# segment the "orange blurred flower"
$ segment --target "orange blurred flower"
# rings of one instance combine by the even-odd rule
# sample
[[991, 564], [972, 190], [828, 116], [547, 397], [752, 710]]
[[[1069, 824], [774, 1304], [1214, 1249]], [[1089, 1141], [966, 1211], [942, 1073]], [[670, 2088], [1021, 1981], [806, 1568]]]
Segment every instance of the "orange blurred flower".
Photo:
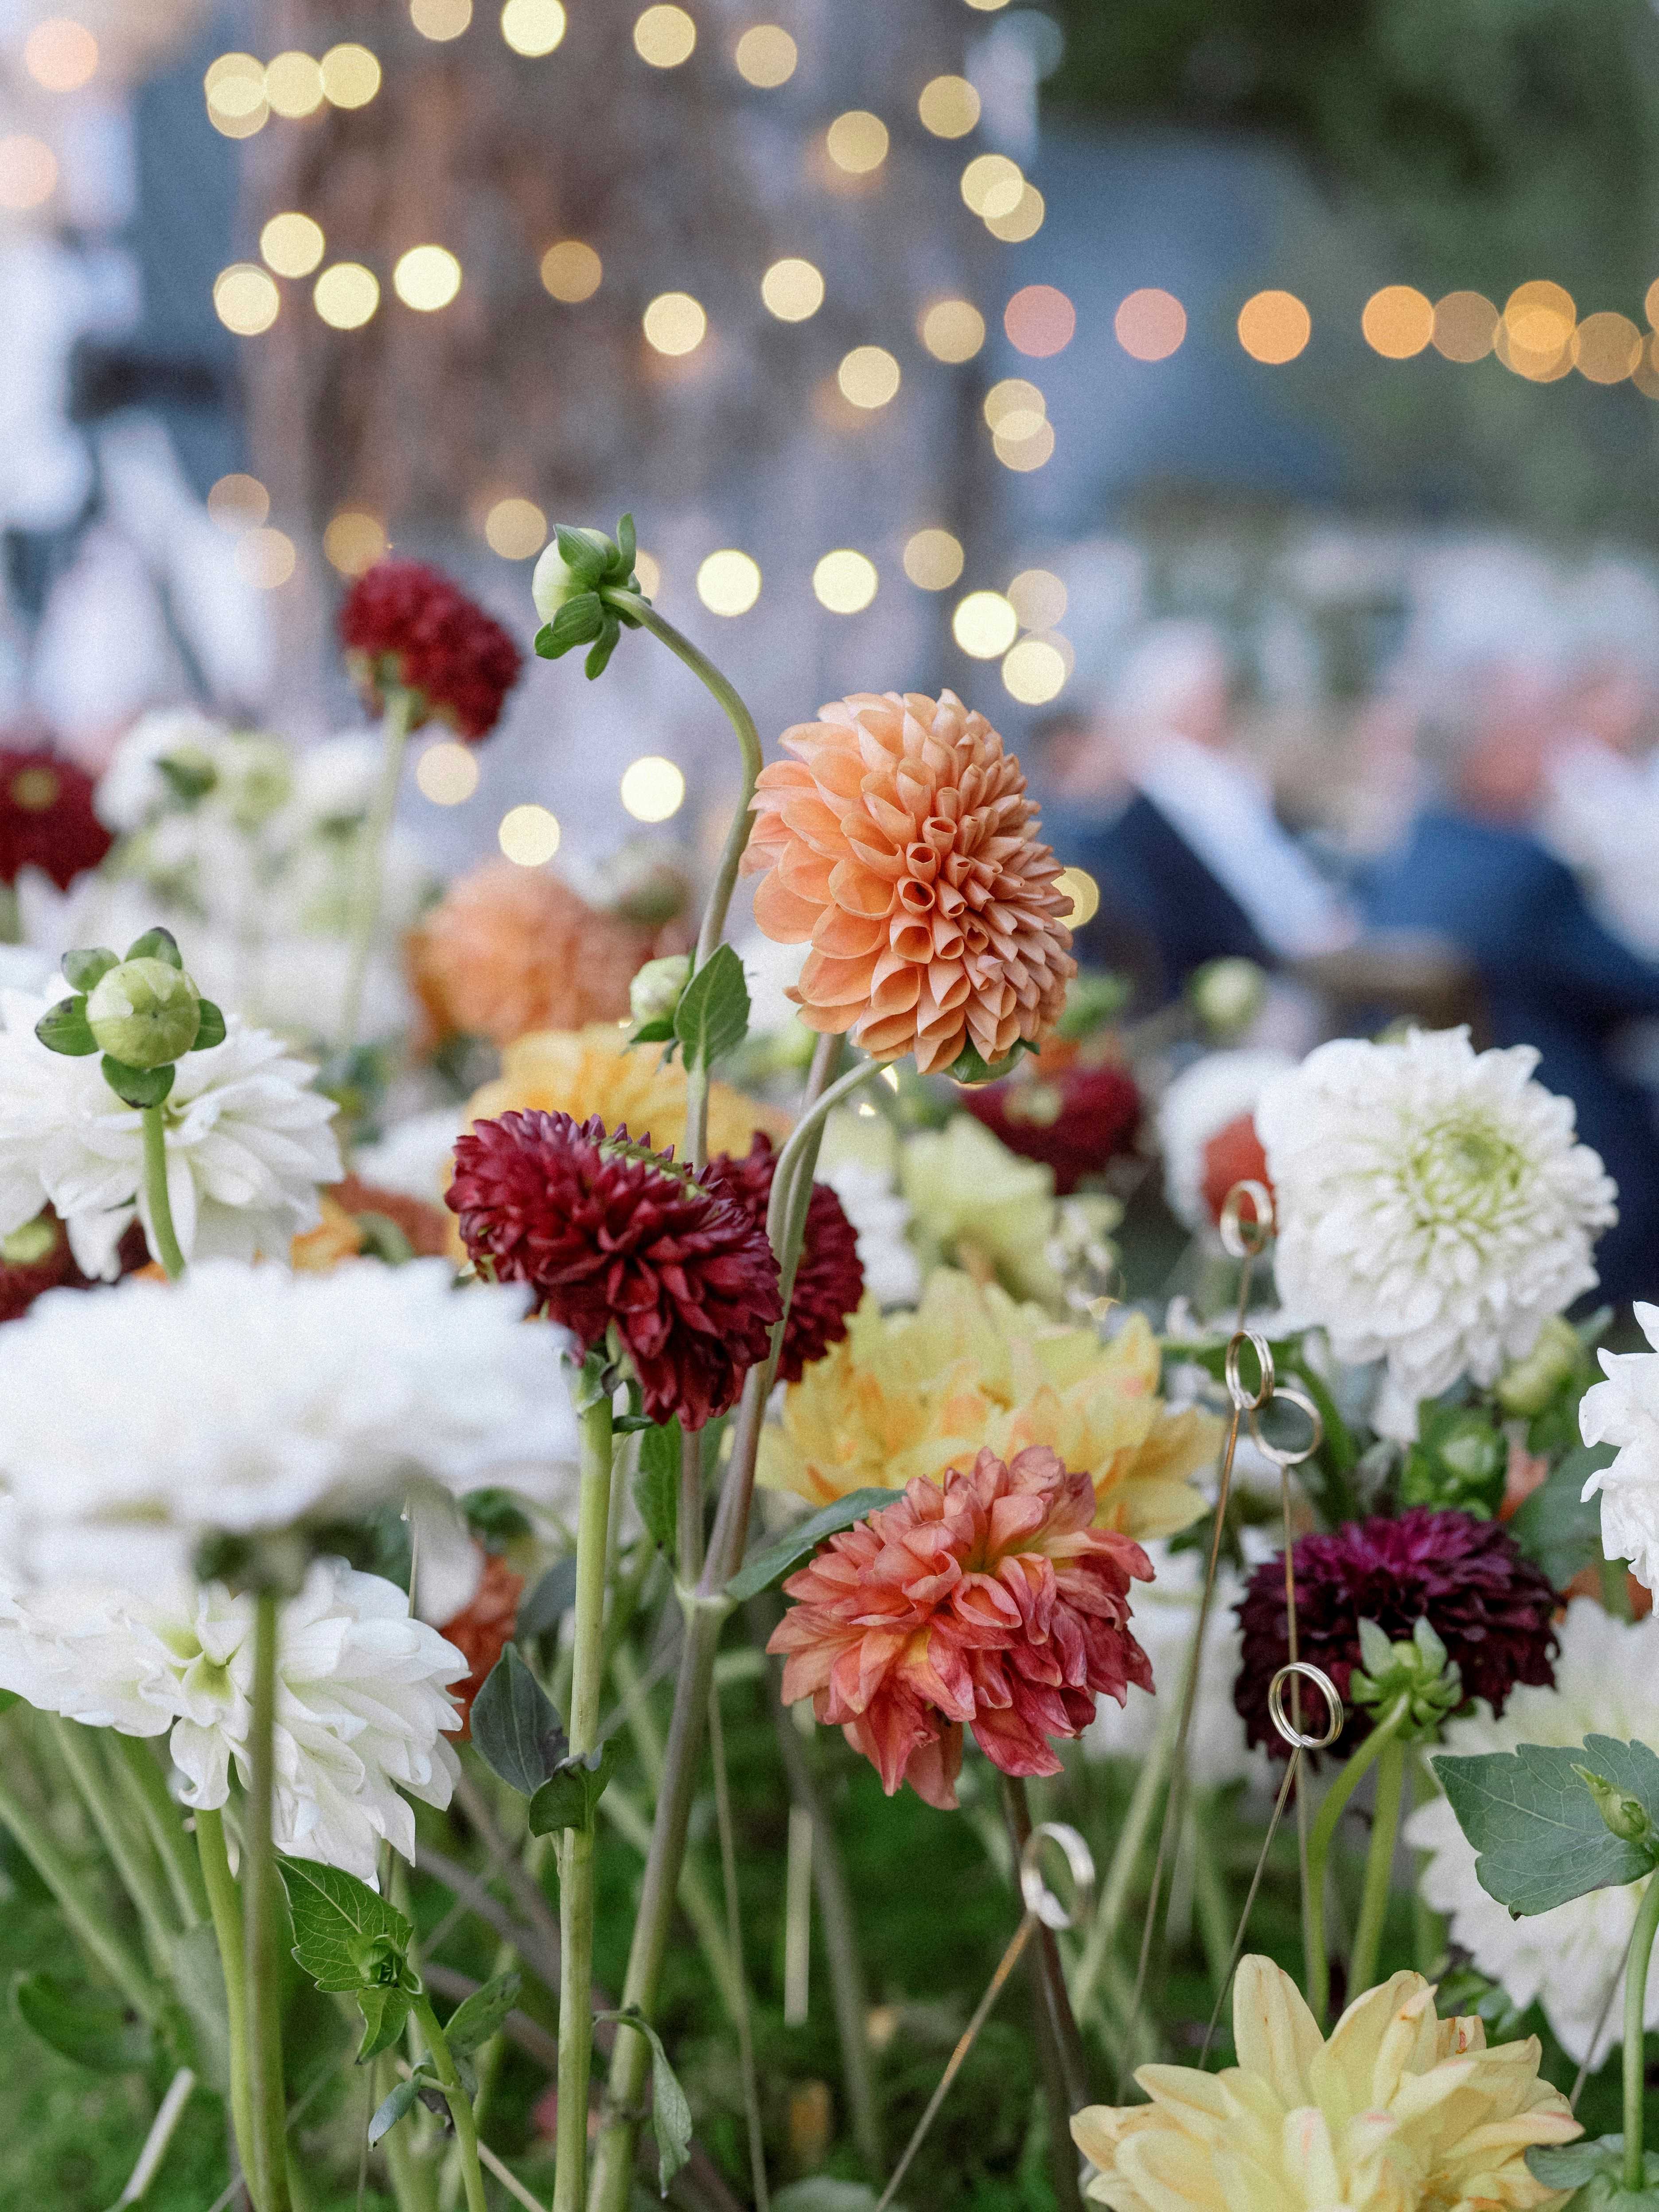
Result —
[[947, 1069], [970, 1044], [988, 1064], [1004, 1059], [1021, 1039], [1034, 1043], [1059, 1015], [1074, 963], [1061, 916], [1071, 910], [1052, 850], [1031, 834], [1036, 815], [1020, 767], [987, 720], [945, 690], [937, 702], [921, 694], [858, 694], [824, 708], [817, 722], [793, 726], [781, 741], [794, 757], [764, 768], [753, 805], [757, 818], [743, 863], [745, 872], [765, 871], [754, 902], [758, 927], [777, 942], [812, 944], [793, 998], [809, 1028], [848, 1032], [873, 1057], [893, 1060], [913, 1051], [922, 1073]]
[[468, 1605], [441, 1626], [440, 1633], [463, 1653], [469, 1663], [469, 1673], [463, 1680], [451, 1685], [450, 1692], [463, 1714], [462, 1741], [470, 1735], [470, 1717], [474, 1699], [516, 1631], [518, 1608], [526, 1578], [513, 1571], [500, 1555], [487, 1553], [478, 1587]]

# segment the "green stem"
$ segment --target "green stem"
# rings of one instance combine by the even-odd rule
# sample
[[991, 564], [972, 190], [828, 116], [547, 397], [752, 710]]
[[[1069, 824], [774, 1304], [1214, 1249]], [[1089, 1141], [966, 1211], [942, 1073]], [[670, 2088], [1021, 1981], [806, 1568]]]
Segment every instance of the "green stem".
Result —
[[1364, 1773], [1393, 1740], [1407, 1717], [1409, 1700], [1402, 1697], [1347, 1761], [1326, 1796], [1313, 1826], [1308, 1852], [1308, 1884], [1314, 1899], [1313, 1911], [1304, 1916], [1304, 1930], [1310, 1940], [1307, 1963], [1307, 1998], [1316, 2019], [1322, 2027], [1328, 2007], [1328, 1966], [1324, 1939], [1324, 1882], [1329, 1850], [1338, 1820]]
[[1626, 1969], [1622, 2063], [1624, 2122], [1624, 2187], [1630, 2191], [1640, 2191], [1645, 2183], [1644, 2093], [1645, 2085], [1645, 1998], [1650, 1958], [1659, 1923], [1659, 1876], [1649, 1877], [1632, 1933]]
[[734, 1830], [718, 1685], [710, 1692], [708, 1724], [726, 1916], [727, 1938], [737, 1967], [738, 2011], [737, 2022], [741, 2075], [756, 2212], [770, 2212], [759, 2094], [746, 1972], [744, 1967]]
[[400, 686], [388, 690], [382, 725], [382, 763], [376, 791], [359, 836], [352, 901], [349, 963], [341, 1013], [340, 1048], [349, 1050], [357, 1042], [364, 987], [380, 913], [386, 847], [394, 812], [414, 708], [413, 695]]
[[191, 1849], [179, 1808], [169, 1793], [165, 1778], [146, 1740], [117, 1734], [113, 1739], [113, 1749], [131, 1795], [164, 1867], [178, 1912], [186, 1929], [198, 1924], [208, 1911], [208, 1900], [197, 1855]]
[[1212, 1804], [1194, 1803], [1189, 1813], [1189, 1833], [1193, 1860], [1195, 1908], [1201, 1941], [1212, 1983], [1219, 1990], [1225, 1978], [1230, 1960], [1233, 1934], [1226, 1883], [1216, 1854], [1213, 1839], [1217, 1826]]
[[[386, 2136], [382, 2146], [398, 2212], [438, 2212], [434, 2176], [416, 2154], [413, 2125], [398, 2125]], [[377, 2062], [374, 2103], [377, 2106], [399, 2077], [395, 2060], [386, 2057]]]
[[1176, 1742], [1181, 1711], [1179, 1700], [1170, 1700], [1151, 1753], [1141, 1763], [1095, 1912], [1088, 1927], [1082, 1954], [1071, 1980], [1071, 1999], [1079, 2016], [1089, 2008], [1096, 1984], [1106, 1966], [1152, 1825]]
[[160, 1104], [141, 1108], [146, 1197], [155, 1247], [163, 1268], [170, 1279], [178, 1280], [185, 1272], [185, 1261], [178, 1242], [172, 1213], [167, 1183], [164, 1107]]
[[1386, 1743], [1379, 1757], [1371, 1836], [1367, 1855], [1361, 1910], [1349, 1960], [1349, 2002], [1371, 1987], [1376, 1978], [1388, 1904], [1401, 1815], [1406, 1747], [1395, 1736]]
[[254, 2173], [252, 2099], [249, 2056], [247, 1990], [241, 1921], [241, 1903], [229, 1865], [221, 1811], [199, 1810], [195, 1816], [197, 1847], [210, 1916], [217, 1942], [227, 1997], [232, 2124], [238, 2154], [245, 2177]]
[[[47, 1832], [24, 1807], [4, 1780], [0, 1778], [0, 1818], [52, 1894], [70, 1929], [133, 2010], [143, 2019], [154, 2023], [161, 2011], [160, 1998], [143, 1966], [88, 1899], [85, 1876], [70, 1863]], [[2, 1776], [9, 1762], [0, 1762]]]
[[[478, 2149], [475, 2116], [442, 2031], [428, 1999], [423, 1995], [416, 1998], [413, 2011], [431, 2056], [453, 2121], [469, 2212], [488, 2212]], [[562, 2072], [564, 2019], [561, 2014]], [[581, 2115], [586, 2126], [586, 2100]], [[589, 2010], [586, 1996], [582, 2010]]]
[[[580, 2212], [584, 2197], [592, 2030], [592, 1984], [594, 1916], [594, 1825], [564, 1830], [560, 1846], [561, 1964], [554, 2212]], [[604, 1610], [613, 1457], [612, 1408], [606, 1384], [591, 1362], [583, 1379], [590, 1395], [580, 1413], [580, 1476], [573, 1671], [568, 1729], [571, 1757], [584, 1758], [596, 1748], [604, 1670]]]
[[251, 1722], [251, 1776], [245, 1804], [244, 1937], [252, 2059], [253, 2146], [259, 2212], [290, 2212], [284, 2144], [286, 2108], [281, 2036], [281, 1954], [278, 1915], [278, 1876], [272, 1832], [275, 1776], [274, 1745], [280, 1617], [279, 1595], [272, 1589], [260, 1589], [256, 1597], [254, 1680]]
[[137, 1911], [147, 1950], [157, 1972], [166, 1972], [174, 1929], [170, 1926], [167, 1902], [145, 1844], [129, 1829], [113, 1797], [109, 1774], [99, 1754], [98, 1732], [65, 1718], [54, 1718], [53, 1726], [61, 1754], [121, 1881]]

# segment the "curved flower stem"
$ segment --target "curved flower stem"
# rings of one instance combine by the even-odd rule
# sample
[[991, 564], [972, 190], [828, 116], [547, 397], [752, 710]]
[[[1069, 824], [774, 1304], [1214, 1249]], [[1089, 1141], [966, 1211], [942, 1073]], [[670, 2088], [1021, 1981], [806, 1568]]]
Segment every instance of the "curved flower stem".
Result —
[[1304, 1922], [1310, 1948], [1307, 1960], [1306, 1994], [1316, 2020], [1322, 2027], [1328, 2006], [1328, 1966], [1324, 1942], [1324, 1881], [1330, 1844], [1340, 1817], [1365, 1772], [1392, 1742], [1407, 1717], [1409, 1698], [1401, 1698], [1348, 1760], [1324, 1798], [1313, 1826], [1308, 1853], [1309, 1882], [1314, 1905]]
[[1385, 1920], [1401, 1809], [1406, 1748], [1397, 1737], [1391, 1737], [1379, 1754], [1372, 1829], [1366, 1863], [1361, 1910], [1349, 1960], [1350, 1999], [1365, 1991], [1375, 1981]]
[[340, 1017], [340, 1048], [347, 1051], [357, 1042], [364, 988], [381, 905], [385, 850], [395, 808], [414, 709], [414, 696], [402, 686], [389, 690], [382, 722], [382, 762], [378, 786], [358, 841], [352, 901], [349, 963]]
[[167, 1174], [166, 1132], [163, 1105], [141, 1108], [146, 1199], [159, 1259], [169, 1279], [178, 1280], [185, 1272], [185, 1261], [178, 1241], [172, 1214]]
[[[558, 2045], [556, 2147], [554, 2212], [580, 2212], [584, 2195], [592, 2030], [592, 1995], [594, 1913], [594, 1826], [566, 1828], [560, 1839], [561, 1971]], [[613, 1456], [612, 1408], [607, 1378], [591, 1360], [582, 1377], [587, 1397], [580, 1410], [580, 1480], [573, 1672], [568, 1729], [571, 1758], [585, 1758], [596, 1748], [604, 1670], [604, 1609]]]
[[191, 1851], [179, 1807], [169, 1795], [165, 1778], [144, 1739], [114, 1734], [112, 1747], [164, 1867], [179, 1915], [186, 1929], [198, 1924], [207, 1912], [208, 1900], [198, 1856]]
[[708, 1725], [729, 1942], [736, 1965], [737, 2027], [755, 2212], [770, 2212], [747, 1975], [743, 1961], [743, 1944], [734, 1830], [718, 1683], [710, 1687]]
[[286, 2108], [281, 2038], [281, 1968], [276, 1866], [272, 1830], [275, 1775], [274, 1743], [280, 1615], [277, 1593], [266, 1588], [256, 1595], [254, 1674], [251, 1726], [251, 1779], [245, 1808], [244, 1938], [252, 2058], [252, 2130], [258, 2212], [290, 2212], [284, 2145]]
[[88, 1899], [83, 1875], [69, 1863], [52, 1838], [15, 1796], [4, 1778], [8, 1762], [0, 1762], [0, 1820], [50, 1890], [72, 1932], [139, 2018], [154, 2023], [161, 2010], [160, 1996], [141, 1963]]
[[241, 1903], [229, 1865], [221, 1811], [200, 1810], [195, 1814], [197, 1846], [211, 1918], [218, 1947], [227, 1997], [232, 2125], [239, 2158], [245, 2177], [254, 2172], [252, 2098], [249, 2057], [247, 1990], [241, 1921]]
[[118, 1876], [137, 1912], [147, 1951], [157, 1972], [165, 1973], [173, 1933], [167, 1898], [147, 1850], [130, 1830], [113, 1801], [110, 1776], [99, 1754], [97, 1732], [73, 1721], [54, 1717], [52, 1728], [60, 1753]]
[[1645, 2179], [1644, 2124], [1645, 1998], [1651, 1953], [1659, 1923], [1659, 1875], [1650, 1876], [1633, 1929], [1626, 1968], [1622, 2063], [1623, 2081], [1624, 2188], [1632, 2191], [1642, 2190]]
[[[442, 2030], [424, 1994], [415, 1998], [413, 2010], [430, 2054], [453, 2120], [468, 2212], [489, 2212], [479, 2159], [476, 2124], [472, 2106], [461, 2081]], [[564, 2020], [562, 2013], [560, 2044], [562, 2061]], [[580, 2114], [586, 2129], [586, 2100]]]

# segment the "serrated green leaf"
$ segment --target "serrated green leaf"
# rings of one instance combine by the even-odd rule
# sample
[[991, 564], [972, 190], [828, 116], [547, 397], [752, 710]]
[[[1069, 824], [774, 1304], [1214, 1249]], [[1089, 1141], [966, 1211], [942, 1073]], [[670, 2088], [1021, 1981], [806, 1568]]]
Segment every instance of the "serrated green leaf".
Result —
[[653, 2094], [652, 2123], [659, 2149], [659, 2193], [665, 2197], [671, 2183], [690, 2157], [693, 2130], [690, 2107], [657, 2032], [637, 2006], [629, 2006], [619, 2011], [597, 2014], [595, 2018], [629, 2026], [647, 2039], [652, 2051]]
[[87, 1018], [85, 994], [80, 994], [53, 1004], [35, 1024], [35, 1036], [48, 1049], [65, 1056], [88, 1056], [99, 1048]]
[[148, 2065], [153, 2055], [153, 2039], [147, 2024], [128, 2015], [119, 2005], [70, 1986], [47, 1972], [15, 1976], [12, 1984], [13, 2002], [21, 2019], [40, 2039], [58, 2054], [89, 2070], [109, 2074], [138, 2071]]
[[420, 2094], [414, 2079], [403, 2079], [398, 2081], [373, 2115], [368, 2129], [368, 2146], [374, 2148], [413, 2108]]
[[574, 1602], [576, 1586], [576, 1561], [574, 1553], [553, 1563], [535, 1585], [527, 1599], [522, 1601], [518, 1608], [516, 1632], [520, 1636], [532, 1638], [553, 1631]]
[[740, 959], [730, 945], [721, 945], [706, 963], [694, 972], [681, 994], [675, 1011], [674, 1032], [683, 1048], [687, 1068], [709, 1067], [738, 1047], [747, 1035], [750, 1002]]
[[210, 1048], [224, 1042], [227, 1033], [226, 1019], [222, 1009], [214, 1002], [204, 998], [198, 1001], [199, 1025], [196, 1037], [191, 1048], [191, 1052]]
[[74, 991], [79, 994], [88, 994], [110, 969], [119, 964], [119, 956], [109, 948], [101, 946], [70, 951], [63, 958], [62, 971]]
[[476, 1747], [493, 1772], [523, 1796], [532, 1798], [568, 1755], [568, 1741], [558, 1712], [514, 1645], [509, 1643], [478, 1692], [471, 1711], [471, 1735]]
[[361, 1986], [355, 1992], [363, 2023], [363, 2033], [354, 2062], [362, 2065], [396, 2045], [401, 2038], [411, 2008], [410, 1998], [402, 1989]]
[[1646, 1746], [1591, 1735], [1581, 1748], [1522, 1745], [1515, 1753], [1437, 1757], [1431, 1761], [1464, 1834], [1477, 1850], [1476, 1877], [1486, 1892], [1516, 1914], [1534, 1915], [1600, 1888], [1625, 1885], [1647, 1875], [1656, 1863], [1655, 1853], [1612, 1834], [1576, 1768], [1583, 1763], [1653, 1812], [1659, 1809], [1659, 1760]]
[[413, 1929], [404, 1915], [362, 1881], [342, 1870], [307, 1860], [284, 1858], [280, 1863], [296, 1938], [292, 1955], [321, 1990], [355, 1993], [365, 1988], [397, 1988], [404, 1984], [395, 1966], [406, 1966], [406, 1954], [413, 1939]]
[[184, 964], [179, 947], [171, 932], [160, 925], [144, 933], [128, 947], [125, 958], [130, 960], [146, 957], [158, 959], [182, 972]]
[[170, 1062], [152, 1069], [137, 1069], [106, 1053], [101, 1062], [101, 1073], [108, 1086], [127, 1105], [140, 1109], [161, 1104], [172, 1091], [176, 1067]]
[[444, 2026], [444, 2037], [453, 2057], [458, 2059], [486, 2044], [501, 2028], [517, 2002], [521, 1986], [521, 1976], [514, 1970], [493, 1978], [466, 1998]]
[[647, 1532], [659, 1547], [672, 1553], [677, 1542], [681, 1470], [684, 1440], [678, 1419], [665, 1425], [650, 1427], [642, 1434], [638, 1462], [632, 1486], [632, 1499]]
[[1559, 1589], [1587, 1566], [1599, 1566], [1603, 1559], [1599, 1498], [1583, 1498], [1582, 1491], [1590, 1475], [1612, 1463], [1613, 1447], [1578, 1445], [1566, 1454], [1541, 1486], [1523, 1500], [1507, 1524], [1509, 1532], [1522, 1550], [1538, 1565]]
[[902, 1492], [869, 1486], [848, 1494], [813, 1515], [794, 1523], [776, 1541], [750, 1558], [726, 1585], [726, 1595], [740, 1603], [780, 1584], [795, 1565], [806, 1558], [829, 1537], [854, 1525], [878, 1509], [894, 1504]]
[[527, 1824], [532, 1836], [569, 1829], [591, 1830], [597, 1806], [614, 1771], [617, 1753], [614, 1738], [582, 1757], [568, 1758], [533, 1795], [528, 1809]]

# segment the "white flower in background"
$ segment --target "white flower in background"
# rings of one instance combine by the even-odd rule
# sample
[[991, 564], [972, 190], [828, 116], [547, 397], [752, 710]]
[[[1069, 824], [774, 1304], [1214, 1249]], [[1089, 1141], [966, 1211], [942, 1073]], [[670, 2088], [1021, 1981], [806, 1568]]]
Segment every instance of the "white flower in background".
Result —
[[[382, 1840], [414, 1860], [415, 1820], [402, 1792], [441, 1808], [449, 1802], [459, 1764], [443, 1735], [461, 1724], [447, 1688], [468, 1673], [467, 1659], [425, 1622], [409, 1617], [407, 1596], [397, 1585], [331, 1559], [313, 1562], [301, 1592], [281, 1609], [276, 1734], [275, 1838], [279, 1850], [343, 1869], [373, 1884]], [[0, 1589], [0, 1683], [40, 1709], [139, 1737], [167, 1736], [187, 1805], [212, 1809], [226, 1804], [233, 1773], [247, 1786], [253, 1668], [254, 1601], [216, 1583], [195, 1589], [182, 1577], [162, 1594], [142, 1598], [97, 1581]]]
[[131, 1278], [106, 1293], [51, 1292], [0, 1334], [0, 1480], [14, 1494], [26, 1534], [57, 1523], [164, 1526], [189, 1537], [210, 1530], [248, 1533], [356, 1515], [426, 1485], [459, 1495], [492, 1483], [560, 1498], [568, 1495], [577, 1450], [574, 1418], [560, 1358], [568, 1340], [550, 1325], [522, 1326], [528, 1293], [520, 1286], [481, 1285], [458, 1291], [447, 1262], [428, 1259], [392, 1268], [373, 1261], [348, 1262], [325, 1276], [216, 1261], [193, 1266], [179, 1284]]
[[[1519, 2008], [1540, 2002], [1552, 2031], [1574, 2061], [1598, 2063], [1622, 2038], [1621, 2000], [1616, 1997], [1592, 2054], [1592, 2037], [1615, 1978], [1620, 1981], [1643, 1884], [1599, 1890], [1540, 1914], [1515, 1918], [1478, 1883], [1474, 1848], [1466, 1840], [1448, 1801], [1440, 1796], [1413, 1814], [1404, 1832], [1408, 1844], [1428, 1854], [1419, 1884], [1426, 1903], [1449, 1918], [1450, 1936]], [[1518, 1685], [1498, 1720], [1482, 1702], [1470, 1717], [1449, 1721], [1445, 1730], [1446, 1750], [1462, 1756], [1513, 1752], [1524, 1743], [1575, 1748], [1591, 1733], [1659, 1742], [1659, 1614], [1632, 1623], [1616, 1620], [1589, 1597], [1573, 1599], [1561, 1626], [1554, 1689]], [[1659, 2026], [1659, 1977], [1649, 1982], [1645, 2018], [1649, 2029]]]
[[[179, 1244], [185, 1255], [286, 1258], [293, 1234], [313, 1227], [319, 1218], [318, 1186], [338, 1180], [342, 1167], [332, 1128], [335, 1103], [313, 1088], [313, 1067], [289, 1057], [276, 1037], [244, 1026], [233, 1013], [222, 1043], [181, 1058], [164, 1109], [169, 1200]], [[143, 1182], [142, 1114], [120, 1102], [104, 1079], [99, 1056], [71, 1057], [48, 1050], [34, 1035], [35, 1022], [69, 992], [60, 982], [40, 994], [0, 991], [0, 1236], [9, 1235], [51, 1203], [65, 1221], [76, 1262], [88, 1275], [113, 1277], [118, 1245], [136, 1210], [156, 1252]]]
[[173, 759], [215, 772], [228, 732], [222, 723], [189, 709], [156, 709], [140, 715], [126, 732], [98, 784], [94, 808], [105, 825], [118, 834], [129, 833], [177, 801], [178, 789], [161, 768], [162, 760]]
[[743, 939], [735, 947], [742, 963], [750, 995], [750, 1034], [758, 1036], [783, 1032], [792, 1036], [800, 1025], [796, 1006], [787, 994], [797, 983], [811, 945], [781, 945], [755, 931]]
[[1595, 1233], [1616, 1219], [1615, 1189], [1597, 1154], [1575, 1139], [1573, 1104], [1530, 1079], [1539, 1055], [1530, 1046], [1475, 1054], [1463, 1029], [1432, 1033], [1412, 1030], [1401, 1043], [1334, 1041], [1266, 1085], [1255, 1112], [1277, 1197], [1279, 1235], [1273, 1262], [1280, 1297], [1299, 1324], [1324, 1326], [1340, 1361], [1388, 1360], [1387, 1384], [1374, 1419], [1387, 1435], [1414, 1435], [1416, 1401], [1438, 1395], [1465, 1373], [1483, 1384], [1532, 1349], [1541, 1326], [1598, 1279], [1590, 1257]]
[[1164, 1193], [1170, 1209], [1189, 1232], [1213, 1237], [1215, 1230], [1204, 1194], [1207, 1145], [1223, 1130], [1245, 1115], [1252, 1115], [1266, 1084], [1295, 1065], [1288, 1055], [1276, 1051], [1242, 1050], [1210, 1052], [1182, 1072], [1166, 1089], [1157, 1109], [1157, 1133], [1164, 1170]]
[[357, 1148], [353, 1154], [353, 1168], [363, 1181], [377, 1188], [398, 1192], [430, 1204], [439, 1202], [447, 1181], [449, 1164], [456, 1141], [469, 1122], [460, 1107], [447, 1106], [414, 1115], [391, 1126], [378, 1142]]
[[850, 1157], [827, 1170], [820, 1169], [816, 1178], [833, 1188], [854, 1229], [866, 1288], [873, 1292], [883, 1307], [915, 1305], [921, 1293], [919, 1261], [908, 1239], [911, 1210], [906, 1200], [895, 1190], [890, 1175], [876, 1166]]
[[1651, 1589], [1659, 1577], [1659, 1306], [1638, 1302], [1634, 1312], [1654, 1352], [1625, 1355], [1601, 1352], [1599, 1355], [1607, 1379], [1587, 1390], [1580, 1406], [1581, 1431], [1586, 1444], [1612, 1444], [1618, 1449], [1611, 1466], [1591, 1475], [1583, 1492], [1584, 1498], [1601, 1492], [1603, 1550], [1609, 1559], [1628, 1559], [1638, 1578]]

